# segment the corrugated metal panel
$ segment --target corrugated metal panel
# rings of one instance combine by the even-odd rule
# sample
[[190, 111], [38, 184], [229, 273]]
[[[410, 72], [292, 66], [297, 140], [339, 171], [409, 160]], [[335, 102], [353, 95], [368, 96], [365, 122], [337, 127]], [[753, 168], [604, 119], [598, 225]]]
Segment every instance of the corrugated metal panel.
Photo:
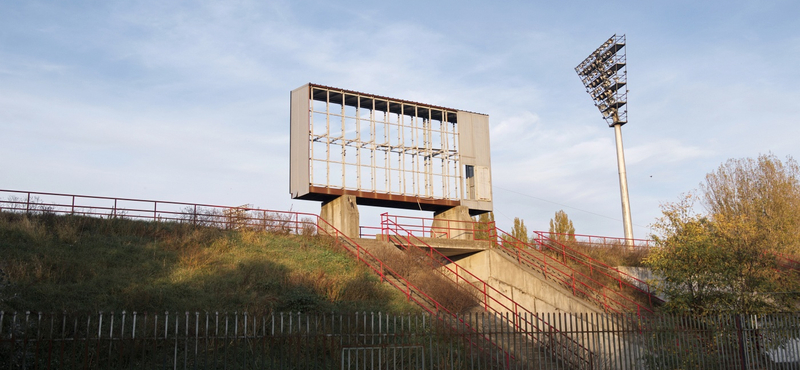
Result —
[[293, 199], [309, 193], [310, 178], [309, 171], [309, 112], [310, 110], [309, 85], [305, 85], [295, 89], [291, 93], [290, 136], [290, 193]]
[[472, 214], [480, 213], [493, 210], [492, 199], [491, 158], [490, 154], [489, 117], [485, 115], [459, 111], [458, 116], [459, 140], [459, 150], [461, 166], [475, 166], [475, 194], [473, 199], [466, 190], [461, 204], [470, 209]]

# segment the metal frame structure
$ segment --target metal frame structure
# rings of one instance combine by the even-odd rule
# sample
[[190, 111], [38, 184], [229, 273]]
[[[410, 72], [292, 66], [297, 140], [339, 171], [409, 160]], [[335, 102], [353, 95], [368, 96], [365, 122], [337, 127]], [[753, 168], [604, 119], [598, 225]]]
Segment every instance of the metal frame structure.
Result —
[[627, 123], [627, 69], [625, 48], [626, 44], [625, 35], [613, 35], [580, 64], [575, 69], [593, 100], [610, 127]]
[[615, 34], [605, 42], [575, 68], [585, 87], [606, 121], [615, 131], [616, 148], [620, 188], [624, 233], [629, 245], [633, 247], [633, 233], [624, 154], [621, 130], [621, 126], [627, 123], [627, 79], [626, 42], [625, 35], [618, 36]]
[[[313, 314], [296, 312], [249, 313], [158, 311], [154, 312], [94, 312], [88, 313], [0, 312], [0, 368], [96, 368], [117, 369], [140, 368], [199, 369], [235, 368], [389, 369], [571, 369], [576, 368], [561, 360], [563, 353], [549, 351], [538, 344], [553, 336], [552, 331], [509, 327], [492, 315], [472, 312], [443, 320], [444, 324], [459, 327], [459, 320], [484, 328], [492, 340], [503, 343], [526, 356], [512, 361], [497, 361], [504, 354], [499, 348], [486, 352], [463, 345], [464, 340], [482, 341], [483, 334], [458, 330], [441, 330], [440, 321], [428, 314], [344, 313]], [[591, 369], [640, 369], [650, 365], [654, 368], [796, 369], [800, 361], [800, 312], [763, 315], [732, 315], [692, 316], [657, 315], [632, 324], [630, 314], [571, 312], [537, 313], [538, 317], [568, 329], [570, 334], [598, 347], [614, 350], [616, 354], [583, 367]], [[533, 316], [527, 314], [514, 317], [520, 321], [533, 321]], [[534, 337], [528, 341], [515, 340], [523, 335]], [[382, 352], [384, 361], [377, 361]]]
[[492, 210], [491, 180], [488, 119], [486, 115], [308, 83], [292, 92], [291, 115], [291, 169], [290, 192], [293, 198], [326, 201], [341, 195], [355, 195], [359, 204], [438, 211], [460, 205], [466, 205], [474, 215]]

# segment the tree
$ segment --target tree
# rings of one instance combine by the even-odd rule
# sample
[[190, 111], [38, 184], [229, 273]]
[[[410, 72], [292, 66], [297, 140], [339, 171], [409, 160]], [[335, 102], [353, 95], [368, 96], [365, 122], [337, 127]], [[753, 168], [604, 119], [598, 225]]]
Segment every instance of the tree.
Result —
[[558, 210], [555, 214], [554, 218], [549, 221], [549, 228], [550, 238], [559, 241], [575, 241], [575, 229], [571, 220], [569, 220], [568, 215], [562, 210]]
[[703, 195], [704, 205], [717, 224], [725, 225], [720, 231], [729, 243], [739, 243], [751, 246], [758, 250], [767, 249], [782, 253], [799, 254], [800, 250], [800, 175], [800, 167], [790, 156], [784, 164], [774, 155], [760, 155], [757, 159], [730, 159], [716, 171], [708, 174], [701, 188]]
[[515, 217], [510, 236], [509, 234], [505, 234], [501, 237], [504, 246], [511, 247], [522, 247], [528, 243], [529, 239], [527, 235], [527, 229], [525, 225], [524, 226], [524, 221], [517, 217]]
[[518, 240], [524, 243], [528, 243], [527, 229], [525, 225], [524, 226], [524, 221], [516, 217], [515, 216], [513, 226], [511, 231], [511, 235]]
[[[794, 309], [800, 297], [800, 274], [794, 271], [779, 269], [779, 253], [796, 251], [800, 208], [800, 172], [795, 161], [789, 157], [785, 164], [773, 155], [762, 155], [757, 159], [729, 160], [707, 176], [696, 194], [690, 193], [677, 202], [662, 205], [662, 215], [653, 226], [657, 233], [654, 238], [657, 247], [645, 262], [663, 279], [657, 282], [658, 288], [668, 297], [666, 308], [671, 311], [701, 315], [723, 313], [757, 314]], [[706, 213], [697, 213], [695, 203], [704, 207]]]
[[495, 222], [493, 212], [487, 212], [473, 218], [474, 222], [474, 240], [492, 240], [492, 238], [495, 234], [494, 230], [495, 226]]

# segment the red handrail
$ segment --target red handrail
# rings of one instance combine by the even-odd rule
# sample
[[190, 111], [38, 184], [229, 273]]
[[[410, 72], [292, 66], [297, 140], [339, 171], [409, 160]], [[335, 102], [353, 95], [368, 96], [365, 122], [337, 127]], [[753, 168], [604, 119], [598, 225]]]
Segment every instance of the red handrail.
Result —
[[[649, 299], [655, 298], [658, 302], [662, 300], [655, 296], [648, 283], [636, 277], [610, 266], [568, 246], [556, 240], [549, 238], [542, 232], [535, 231], [534, 233], [539, 237], [532, 239], [540, 246], [549, 249], [563, 256], [564, 260], [569, 259], [589, 268], [591, 272], [597, 271], [603, 275], [615, 281], [619, 284], [619, 290], [624, 285], [639, 291], [648, 295]], [[616, 274], [616, 276], [607, 273], [595, 268], [599, 266]], [[624, 276], [638, 284], [632, 284], [625, 280], [619, 278], [618, 276]], [[575, 255], [582, 257], [584, 259], [576, 258]], [[562, 248], [556, 248], [552, 245], [556, 245]], [[641, 286], [645, 286], [644, 290]]]
[[784, 267], [787, 269], [795, 270], [796, 271], [800, 271], [800, 261], [798, 261], [792, 258], [787, 254], [781, 253], [776, 253], [777, 256], [779, 261], [783, 262]]
[[[523, 249], [517, 248], [513, 251], [509, 250], [500, 240], [513, 241], [517, 245], [531, 247], [496, 227], [490, 239], [505, 253], [515, 259], [518, 263], [523, 264], [535, 269], [538, 264], [542, 266], [539, 270], [544, 274], [545, 278], [549, 277], [572, 291], [573, 295], [585, 297], [591, 301], [595, 302], [607, 312], [635, 311], [640, 316], [643, 312], [652, 314], [652, 310], [611, 289], [606, 288], [603, 284], [559, 261], [543, 253], [541, 258]], [[408, 218], [399, 216], [386, 215], [386, 220], [393, 223], [400, 218]], [[427, 227], [416, 227], [416, 230], [427, 234]], [[600, 288], [595, 288], [584, 281], [589, 281]], [[407, 217], [418, 220], [426, 220], [419, 217]], [[413, 235], [414, 231], [405, 230]], [[471, 230], [471, 228], [462, 228], [462, 230]], [[497, 234], [501, 234], [501, 238], [496, 238]], [[605, 292], [611, 292], [611, 297]], [[452, 221], [457, 224], [460, 221]], [[632, 309], [629, 305], [633, 305]]]
[[[457, 284], [461, 281], [468, 284], [483, 294], [484, 310], [491, 311], [503, 319], [502, 313], [494, 307], [489, 305], [489, 301], [498, 306], [514, 314], [516, 319], [522, 321], [527, 325], [541, 331], [539, 326], [522, 318], [521, 312], [527, 313], [529, 317], [535, 317], [545, 329], [551, 332], [558, 333], [560, 340], [556, 340], [551, 346], [556, 345], [571, 354], [566, 360], [575, 362], [573, 356], [578, 356], [577, 366], [585, 365], [591, 368], [593, 361], [593, 355], [591, 351], [567, 335], [555, 328], [527, 309], [466, 269], [457, 264], [412, 233], [390, 219], [389, 213], [383, 213], [382, 218], [382, 226], [384, 230], [384, 235], [388, 238], [392, 236], [403, 238], [403, 242], [398, 243], [401, 247], [408, 249], [412, 246], [427, 253], [428, 258], [439, 265], [438, 271], [444, 276], [452, 280]], [[517, 321], [505, 320], [516, 329], [522, 325]], [[513, 309], [496, 299], [495, 295], [511, 303]], [[531, 334], [530, 336], [534, 341], [539, 339]], [[451, 274], [445, 273], [443, 269]]]
[[[619, 285], [620, 289], [624, 286], [640, 291], [648, 296], [651, 308], [653, 298], [660, 303], [661, 299], [655, 296], [648, 283], [623, 271], [619, 270], [571, 248], [548, 237], [549, 233], [537, 231], [532, 232], [539, 237], [534, 241], [538, 244], [549, 249], [555, 250], [564, 256], [564, 261], [568, 258], [589, 268], [592, 272], [597, 271], [602, 274], [613, 280]], [[428, 218], [389, 215], [395, 222], [407, 229], [426, 235], [432, 227], [425, 224], [427, 223], [433, 224], [433, 221], [442, 221]], [[476, 230], [484, 226], [481, 222], [471, 221], [451, 221], [459, 227], [455, 228], [459, 232], [466, 230]], [[498, 231], [503, 232], [490, 223], [494, 229], [490, 231], [488, 239], [496, 244], [499, 242], [497, 237]], [[613, 272], [616, 276], [604, 272], [596, 267], [604, 268]], [[556, 250], [546, 242], [551, 242], [561, 247]], [[412, 224], [405, 224], [400, 222], [400, 220], [411, 220]], [[644, 288], [628, 282], [628, 279], [644, 287]], [[605, 285], [593, 279], [588, 278], [601, 286]], [[573, 272], [574, 269], [568, 266], [564, 267]], [[473, 225], [467, 228], [463, 227], [464, 224]], [[576, 258], [574, 254], [578, 255], [584, 259]], [[586, 276], [578, 271], [579, 276]], [[519, 239], [514, 238], [517, 242], [522, 243]], [[525, 244], [530, 246], [530, 242]], [[625, 277], [625, 279], [620, 278], [620, 276]]]
[[[463, 318], [447, 309], [431, 297], [423, 292], [394, 270], [387, 266], [383, 262], [346, 235], [342, 233], [327, 221], [317, 216], [317, 222], [318, 230], [332, 237], [346, 250], [354, 254], [358, 260], [364, 263], [380, 276], [382, 281], [386, 281], [399, 290], [406, 294], [407, 299], [412, 300], [424, 309], [438, 318], [440, 321], [445, 322], [438, 314], [442, 311], [454, 318], [472, 332], [477, 334], [495, 348], [501, 350], [505, 355], [505, 362], [508, 367], [508, 361], [514, 358], [509, 352], [503, 349], [489, 337], [467, 323]], [[418, 294], [426, 298], [436, 306], [436, 312], [429, 309], [424, 303], [419, 301], [411, 295], [411, 288]], [[406, 290], [391, 280], [384, 280], [386, 270], [398, 280], [403, 282], [406, 286]], [[361, 257], [361, 254], [368, 256], [374, 260], [379, 264], [380, 270], [373, 266], [368, 260]], [[469, 343], [482, 351], [486, 350], [466, 336], [465, 338]], [[348, 242], [356, 248], [355, 252], [345, 246], [343, 240]], [[333, 231], [332, 234], [319, 224], [323, 223]]]
[[634, 248], [650, 248], [654, 247], [652, 239], [631, 239], [616, 237], [601, 236], [595, 235], [567, 233], [559, 233], [547, 232], [551, 237], [555, 236], [559, 240], [565, 240], [574, 239], [576, 243], [590, 244], [594, 246], [608, 246], [608, 244], [619, 245], [623, 245], [628, 249], [627, 243], [631, 240], [634, 244]]
[[[499, 229], [497, 229], [501, 236], [501, 240], [495, 244], [505, 252], [513, 257], [515, 252], [511, 252], [503, 243], [508, 242], [513, 245], [516, 252], [518, 261], [521, 259], [530, 263], [529, 257], [544, 264], [543, 273], [546, 275], [555, 275], [550, 272], [555, 271], [566, 277], [553, 276], [558, 280], [573, 290], [573, 295], [577, 295], [575, 284], [578, 283], [586, 289], [597, 294], [597, 296], [590, 294], [584, 290], [578, 289], [578, 291], [591, 300], [595, 301], [606, 310], [610, 310], [614, 312], [620, 312], [609, 306], [609, 302], [612, 303], [626, 311], [631, 311], [630, 307], [620, 302], [618, 299], [631, 303], [635, 306], [637, 315], [642, 315], [644, 310], [648, 314], [653, 314], [652, 310], [613, 290], [606, 287], [600, 282], [586, 275], [579, 271], [573, 269], [560, 260], [553, 258], [541, 252], [541, 258], [529, 252], [526, 248], [532, 248], [530, 244], [523, 242], [509, 234]], [[548, 267], [548, 258], [570, 272], [567, 273], [557, 268]], [[606, 291], [610, 291], [614, 295], [617, 299], [611, 298], [606, 295]], [[595, 288], [583, 282], [588, 281], [600, 287]], [[582, 278], [585, 281], [576, 281], [576, 275]], [[526, 257], [520, 257], [521, 252]], [[565, 277], [570, 279], [565, 281]], [[603, 299], [599, 299], [601, 295]]]

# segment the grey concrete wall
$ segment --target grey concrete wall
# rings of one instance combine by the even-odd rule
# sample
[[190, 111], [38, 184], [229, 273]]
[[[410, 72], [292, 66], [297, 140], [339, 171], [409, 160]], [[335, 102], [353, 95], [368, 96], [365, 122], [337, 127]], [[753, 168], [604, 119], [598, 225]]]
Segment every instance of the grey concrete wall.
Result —
[[[549, 282], [541, 275], [521, 266], [505, 255], [495, 250], [487, 250], [459, 260], [457, 264], [492, 286], [508, 298], [503, 297], [497, 293], [492, 295], [499, 303], [489, 303], [495, 309], [499, 311], [513, 311], [512, 300], [533, 313], [539, 314], [544, 313], [560, 312], [568, 314], [567, 319], [549, 322], [553, 327], [564, 332], [568, 332], [574, 329], [584, 330], [588, 328], [608, 330], [617, 327], [618, 323], [610, 322], [603, 323], [603, 328], [598, 327], [576, 314], [603, 314], [602, 310], [596, 306], [577, 297], [557, 284]], [[600, 348], [596, 342], [580, 336], [575, 336], [574, 339], [595, 353], [597, 360], [604, 363], [614, 363], [617, 355], [617, 351], [638, 351], [634, 344], [626, 344], [619, 338], [618, 343], [623, 343], [624, 348]]]
[[472, 228], [473, 221], [469, 214], [469, 208], [464, 206], [456, 206], [442, 212], [435, 213], [431, 231], [431, 238], [440, 238], [466, 240], [473, 240], [474, 236]]
[[508, 260], [506, 256], [495, 250], [488, 250], [459, 260], [458, 264], [488, 283], [507, 296], [532, 312], [592, 312], [597, 313], [602, 312], [593, 305], [576, 298], [570, 293], [554, 283], [546, 281], [543, 277], [529, 271], [515, 262]]
[[[320, 213], [320, 217], [334, 227], [349, 237], [354, 238], [359, 237], [359, 213], [356, 202], [356, 197], [351, 195], [342, 195], [331, 201], [322, 204]], [[332, 231], [328, 225], [322, 223], [320, 226], [328, 232]]]

